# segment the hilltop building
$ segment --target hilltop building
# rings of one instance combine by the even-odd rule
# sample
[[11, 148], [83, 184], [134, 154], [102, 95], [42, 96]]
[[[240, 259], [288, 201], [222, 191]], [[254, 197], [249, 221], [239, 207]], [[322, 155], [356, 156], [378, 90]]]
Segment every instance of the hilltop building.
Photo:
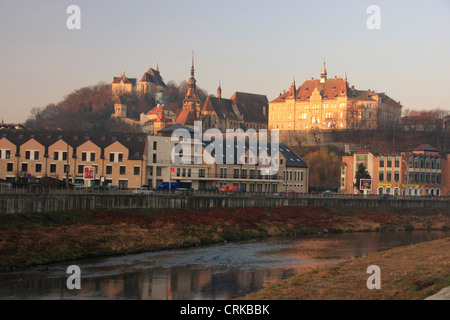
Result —
[[329, 130], [362, 129], [369, 129], [374, 130], [391, 128], [396, 125], [400, 124], [401, 110], [402, 106], [384, 93], [378, 93], [370, 89], [366, 91], [358, 90], [349, 85], [346, 74], [341, 78], [328, 78], [324, 61], [319, 79], [306, 80], [298, 89], [293, 77], [290, 87], [269, 103], [269, 129], [278, 129], [284, 131], [296, 130], [301, 131], [314, 129]]
[[126, 77], [124, 69], [123, 69], [120, 77], [115, 77], [113, 78], [112, 87], [112, 92], [114, 96], [137, 93], [136, 92], [136, 79], [134, 78], [130, 78]]
[[264, 95], [239, 92], [235, 92], [230, 99], [222, 98], [222, 88], [220, 82], [218, 88], [216, 97], [211, 96], [207, 97], [205, 103], [200, 100], [196, 83], [194, 65], [194, 59], [192, 59], [191, 75], [188, 84], [188, 88], [183, 103], [182, 109], [177, 118], [175, 123], [190, 127], [193, 127], [195, 121], [202, 121], [204, 130], [211, 128], [216, 128], [223, 132], [227, 129], [267, 129], [268, 115], [268, 98]]

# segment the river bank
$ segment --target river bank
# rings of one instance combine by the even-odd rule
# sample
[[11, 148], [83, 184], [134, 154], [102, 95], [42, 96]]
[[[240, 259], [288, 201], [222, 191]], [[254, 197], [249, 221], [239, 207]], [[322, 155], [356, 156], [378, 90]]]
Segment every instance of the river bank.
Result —
[[[450, 237], [396, 248], [371, 254], [366, 257], [358, 258], [324, 267], [316, 267], [304, 272], [289, 279], [281, 281], [258, 292], [245, 296], [243, 300], [262, 300], [266, 299], [275, 300], [420, 300], [425, 299], [450, 286]], [[369, 290], [366, 283], [371, 274], [367, 273], [367, 267], [375, 265], [380, 268], [380, 280], [381, 288]]]
[[423, 230], [441, 230], [450, 228], [450, 209], [413, 208], [396, 208], [276, 207], [268, 208], [252, 207], [250, 208], [180, 209], [160, 209], [133, 211], [107, 211], [103, 210], [71, 212], [60, 212], [29, 214], [10, 214], [0, 215], [0, 269], [7, 269], [34, 266], [55, 262], [92, 257], [153, 251], [216, 243], [274, 236], [283, 236], [324, 233], [378, 231]]

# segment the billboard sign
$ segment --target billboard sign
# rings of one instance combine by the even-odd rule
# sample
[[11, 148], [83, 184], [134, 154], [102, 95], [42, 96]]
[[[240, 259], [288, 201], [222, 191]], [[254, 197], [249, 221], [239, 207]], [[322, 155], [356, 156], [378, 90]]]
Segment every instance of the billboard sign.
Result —
[[83, 176], [85, 180], [94, 180], [95, 176], [95, 171], [94, 167], [84, 167], [84, 174]]
[[360, 190], [363, 190], [372, 191], [372, 179], [361, 179], [360, 182]]

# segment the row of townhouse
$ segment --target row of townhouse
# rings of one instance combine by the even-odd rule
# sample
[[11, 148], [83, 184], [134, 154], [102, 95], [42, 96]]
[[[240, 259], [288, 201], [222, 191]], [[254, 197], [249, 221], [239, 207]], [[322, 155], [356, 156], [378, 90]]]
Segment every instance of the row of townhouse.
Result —
[[363, 149], [359, 150], [352, 155], [343, 156], [342, 160], [341, 175], [341, 184], [340, 189], [342, 193], [359, 193], [358, 188], [354, 187], [355, 181], [355, 173], [362, 162], [372, 179], [372, 189], [370, 193], [375, 194], [407, 195], [412, 196], [423, 196], [427, 195], [436, 196], [448, 196], [450, 193], [450, 166], [447, 155], [441, 153], [436, 149], [430, 145], [422, 144], [412, 150], [404, 152], [381, 154], [373, 154], [367, 149]]
[[[64, 181], [90, 186], [101, 184], [113, 184], [121, 188], [140, 187], [145, 180], [146, 168], [146, 156], [147, 138], [146, 134], [126, 134], [122, 133], [110, 134], [87, 132], [38, 131], [18, 130], [0, 131], [0, 178], [9, 182], [29, 181], [37, 182], [44, 177], [49, 177]], [[85, 168], [94, 168], [94, 179], [85, 181], [84, 176]]]
[[[24, 181], [37, 182], [44, 177], [49, 177], [72, 183], [82, 184], [86, 187], [96, 185], [116, 185], [122, 189], [134, 189], [146, 184], [153, 188], [164, 182], [176, 182], [189, 189], [199, 190], [227, 185], [244, 189], [250, 192], [268, 192], [293, 191], [307, 194], [309, 175], [307, 163], [291, 149], [283, 144], [260, 143], [253, 145], [248, 140], [243, 144], [234, 139], [232, 148], [235, 156], [231, 157], [228, 145], [214, 141], [174, 141], [171, 136], [176, 129], [183, 129], [193, 138], [193, 129], [180, 125], [176, 125], [161, 130], [161, 136], [153, 136], [142, 133], [117, 133], [112, 134], [84, 132], [61, 132], [17, 130], [8, 130], [0, 132], [0, 179], [12, 182]], [[93, 179], [85, 179], [85, 168], [93, 168], [95, 173]], [[174, 150], [177, 156], [186, 158], [188, 147], [192, 150], [187, 162], [176, 161]], [[276, 170], [268, 171], [273, 166]]]

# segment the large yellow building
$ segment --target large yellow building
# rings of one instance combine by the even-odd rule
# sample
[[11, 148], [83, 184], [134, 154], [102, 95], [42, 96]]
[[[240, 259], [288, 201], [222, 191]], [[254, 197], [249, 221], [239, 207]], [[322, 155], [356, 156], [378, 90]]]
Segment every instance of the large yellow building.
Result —
[[328, 79], [324, 61], [320, 78], [305, 81], [298, 89], [293, 78], [290, 88], [282, 93], [275, 99], [269, 103], [269, 129], [278, 129], [282, 131], [319, 129], [323, 130], [368, 129], [387, 129], [392, 127], [396, 124], [400, 124], [402, 106], [384, 93], [379, 93], [369, 90], [365, 91], [357, 90], [348, 84], [346, 75], [342, 78], [334, 78]]

